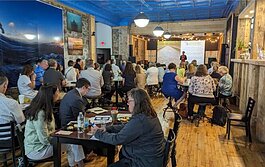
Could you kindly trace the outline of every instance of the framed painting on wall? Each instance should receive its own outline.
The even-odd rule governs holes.
[[[67,12],[67,28],[69,31],[73,31],[81,33],[82,31],[82,17],[79,15],[69,12]]]
[[[68,37],[68,54],[71,55],[83,55],[83,39],[80,38],[76,38]]]

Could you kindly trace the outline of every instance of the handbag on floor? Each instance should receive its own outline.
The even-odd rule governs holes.
[[[180,103],[179,108],[179,112],[178,110],[179,115],[183,118],[187,118],[188,116],[187,104],[185,103]]]
[[[219,106],[215,106],[213,109],[213,115],[211,119],[211,124],[215,124],[221,126],[225,126],[227,119],[227,112],[226,108],[223,107],[223,106],[217,105]]]

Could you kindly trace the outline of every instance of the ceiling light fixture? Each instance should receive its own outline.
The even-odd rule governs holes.
[[[167,24],[167,30],[164,34],[164,36],[163,34],[164,38],[168,39],[172,36],[171,35],[168,30],[168,21]]]
[[[153,31],[153,34],[157,37],[158,37],[162,36],[164,32],[163,28],[158,25]]]
[[[149,22],[149,20],[145,14],[143,13],[145,12],[140,12],[134,19],[134,24],[135,22],[136,26],[141,27],[141,28],[147,26]]]

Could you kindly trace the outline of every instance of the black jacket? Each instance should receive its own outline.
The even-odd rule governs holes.
[[[143,114],[137,114],[132,116],[131,120],[125,125],[116,125],[107,127],[107,132],[103,132],[102,130],[98,130],[94,136],[103,142],[115,145],[122,145],[121,153],[125,158],[130,160],[131,162],[130,166],[135,167],[159,167],[163,166],[164,142],[164,137],[161,125],[157,117],[155,118],[150,117]]]
[[[65,126],[71,121],[76,121],[79,114],[79,112],[84,112],[85,110],[85,104],[82,98],[77,89],[73,89],[67,93],[62,100],[60,104],[60,109],[59,109],[61,124],[61,126]]]

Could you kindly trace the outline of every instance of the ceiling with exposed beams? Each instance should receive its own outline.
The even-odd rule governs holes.
[[[180,21],[191,20],[209,19],[224,18],[228,16],[230,12],[234,10],[238,5],[240,0],[56,0],[65,5],[95,16],[97,21],[111,26],[117,26],[130,25],[133,21],[134,17],[142,10],[150,20],[152,22]]]

